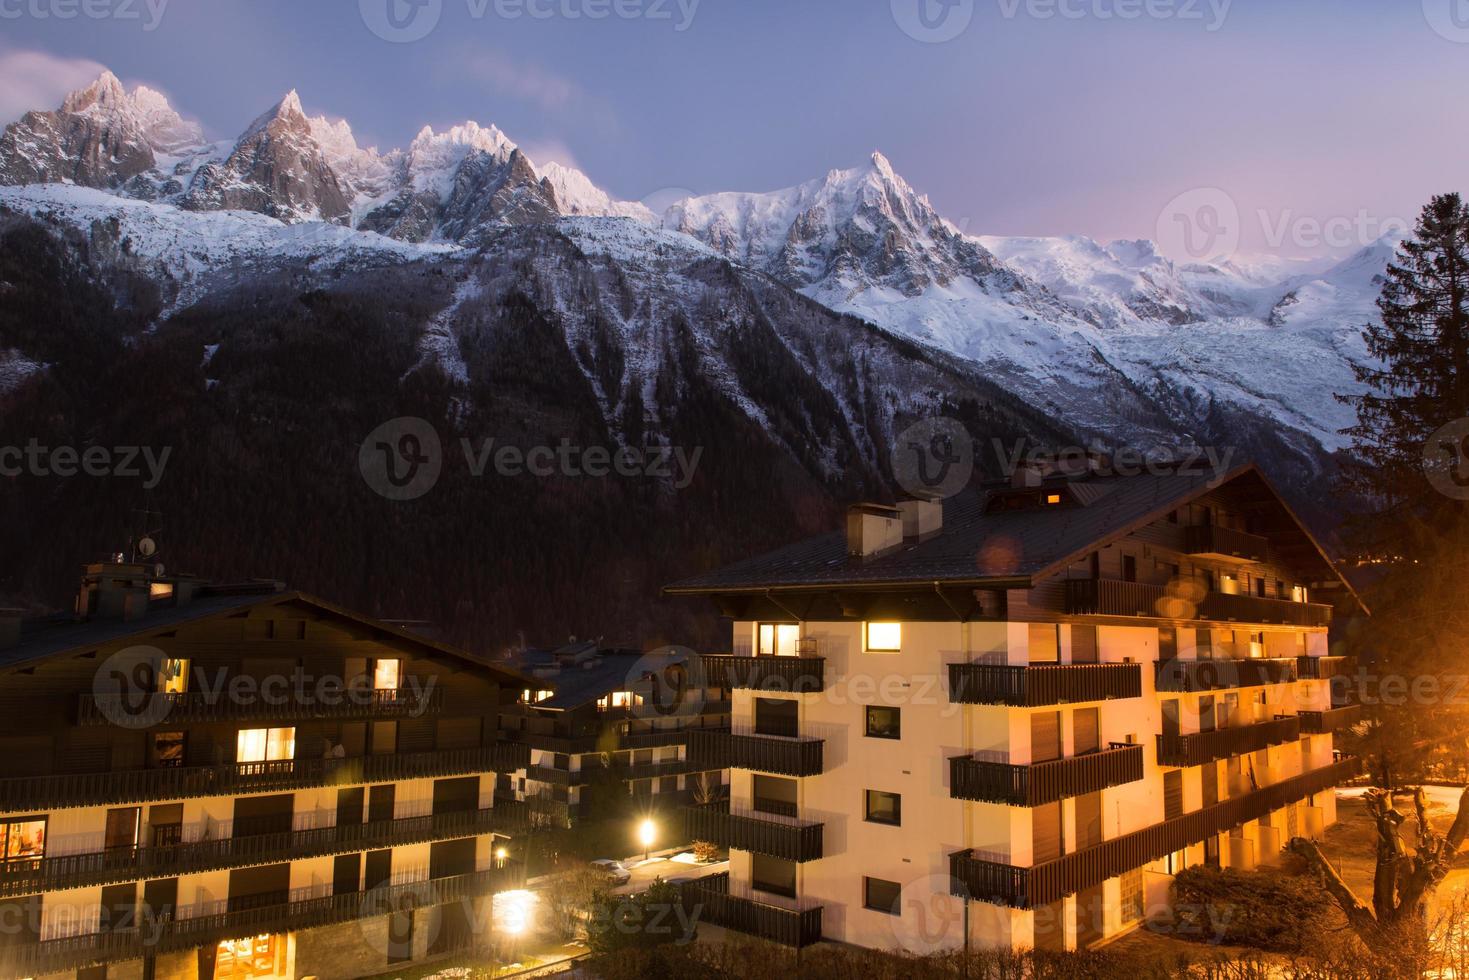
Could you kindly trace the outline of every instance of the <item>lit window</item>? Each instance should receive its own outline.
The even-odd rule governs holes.
[[[379,659],[374,662],[373,685],[374,690],[397,690],[400,686],[401,661],[397,659]]]
[[[642,697],[626,690],[604,695],[597,700],[598,709],[619,708],[627,708],[642,704]]]
[[[164,599],[172,597],[174,591],[174,587],[172,583],[157,582],[151,582],[149,589],[150,599]]]
[[[47,824],[45,818],[21,820],[0,824],[0,856],[7,862],[31,860],[43,857],[45,852]]]
[[[1292,589],[1292,600],[1299,603],[1304,603],[1308,601],[1308,595],[1306,587],[1302,586],[1294,586]]]
[[[886,622],[867,623],[866,631],[867,635],[866,648],[869,652],[901,652],[901,623]]]
[[[764,655],[797,656],[797,644],[799,637],[799,626],[795,624],[760,624],[758,654]]]
[[[1062,498],[1060,494],[1046,494],[1045,501],[1046,505],[1057,505],[1062,502]]]
[[[186,692],[189,663],[188,659],[166,658],[161,661],[158,673],[158,692],[169,694],[180,694]]]
[[[866,720],[865,737],[892,739],[899,739],[901,735],[901,725],[900,708],[888,706],[867,706],[865,710]]]
[[[523,690],[521,699],[523,703],[530,704],[537,703],[549,699],[555,692],[551,690],[534,690],[527,688]]]
[[[295,738],[295,728],[280,728],[241,730],[237,737],[237,762],[256,762],[289,760],[294,758]]]
[[[896,826],[901,825],[901,799],[900,794],[871,790],[866,790],[865,795],[865,821]]]

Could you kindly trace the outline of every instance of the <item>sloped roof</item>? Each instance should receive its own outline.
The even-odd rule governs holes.
[[[258,587],[234,590],[204,588],[204,592],[182,607],[169,604],[154,606],[141,619],[77,619],[67,613],[24,622],[19,644],[0,650],[0,670],[20,669],[57,656],[78,652],[125,640],[143,641],[185,625],[259,606],[300,603],[368,628],[393,641],[464,662],[478,668],[500,674],[508,682],[522,684],[532,679],[508,667],[473,656],[466,651],[405,631],[300,591],[276,591]]]
[[[1345,582],[1318,544],[1253,464],[1244,464],[1219,477],[1205,469],[1195,472],[1147,472],[1136,475],[1092,476],[1056,485],[1069,487],[1076,504],[1030,509],[986,512],[986,502],[999,491],[969,491],[945,500],[942,533],[868,557],[850,557],[844,531],[825,534],[667,586],[667,594],[690,595],[836,588],[857,589],[945,583],[997,587],[1029,587],[1095,549],[1156,520],[1223,483],[1248,480],[1279,502],[1283,529],[1271,537],[1286,538],[1297,561],[1314,566],[1317,573]]]

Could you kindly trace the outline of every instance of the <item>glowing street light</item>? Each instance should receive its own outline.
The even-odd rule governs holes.
[[[644,819],[639,826],[639,838],[645,849],[645,862],[649,860],[651,847],[656,839],[656,825],[652,819]]]

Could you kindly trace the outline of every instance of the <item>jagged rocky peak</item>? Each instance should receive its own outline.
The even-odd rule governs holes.
[[[67,182],[104,189],[117,188],[159,166],[161,157],[181,155],[203,145],[203,133],[197,124],[183,120],[160,92],[140,85],[129,94],[115,74],[105,70],[94,82],[67,95],[55,111],[32,111],[7,127],[0,139],[0,184]]]
[[[287,222],[318,220],[345,224],[352,213],[349,197],[316,137],[295,90],[291,91],[275,106],[260,116],[249,126],[225,160],[206,164],[197,171],[183,204],[194,210],[240,209],[263,213]]]

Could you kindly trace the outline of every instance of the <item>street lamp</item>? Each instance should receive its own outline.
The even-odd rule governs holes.
[[[656,838],[656,825],[652,819],[643,819],[639,826],[639,838],[645,849],[644,862],[649,861],[651,847]]]

